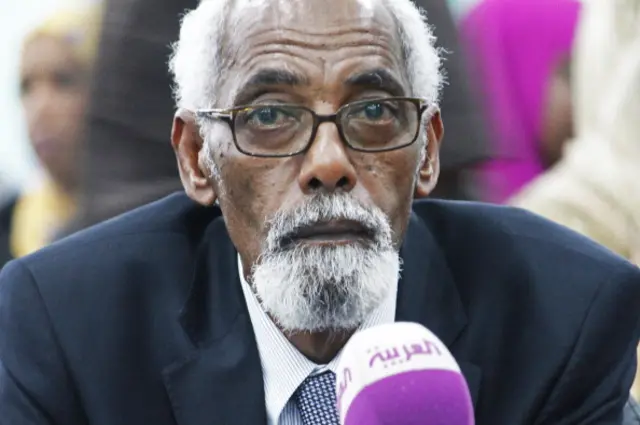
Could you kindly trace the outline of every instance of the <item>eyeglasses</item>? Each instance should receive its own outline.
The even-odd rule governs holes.
[[[363,152],[384,152],[404,148],[414,143],[419,135],[422,116],[428,111],[429,118],[438,111],[437,105],[429,105],[426,100],[418,98],[390,97],[352,102],[344,105],[334,114],[320,115],[308,108],[299,105],[272,103],[237,107],[229,109],[218,109],[198,110],[195,115],[199,118],[217,119],[227,123],[232,131],[234,143],[238,150],[247,155],[259,157],[286,157],[300,154],[308,150],[315,139],[319,125],[326,122],[332,122],[336,125],[342,141],[351,149]]]

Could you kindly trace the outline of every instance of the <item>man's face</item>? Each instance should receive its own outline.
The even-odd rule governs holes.
[[[229,233],[240,254],[246,275],[252,282],[264,306],[286,329],[308,329],[353,326],[383,298],[397,281],[399,262],[397,251],[406,228],[411,205],[417,186],[424,187],[425,137],[431,138],[428,157],[436,161],[438,136],[428,123],[424,123],[418,142],[402,149],[381,153],[366,153],[348,149],[333,122],[320,125],[310,148],[303,154],[282,158],[259,158],[243,154],[236,149],[229,126],[217,122],[202,124],[205,148],[215,168],[211,181],[223,212]],[[302,105],[320,114],[331,114],[347,103],[390,96],[411,96],[395,25],[390,13],[375,1],[322,0],[293,3],[275,1],[265,10],[244,9],[224,52],[228,68],[220,82],[219,105],[224,107],[278,103]],[[370,298],[356,302],[352,298],[368,292]],[[437,130],[442,130],[436,115]]]

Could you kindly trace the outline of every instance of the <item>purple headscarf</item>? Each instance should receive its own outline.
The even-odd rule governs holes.
[[[470,67],[470,75],[474,78],[486,116],[494,158],[480,169],[480,184],[488,201],[502,203],[544,170],[539,154],[542,125],[542,117],[547,84],[554,68],[560,60],[570,55],[581,3],[576,0],[483,0],[472,10],[461,23],[461,37]]]

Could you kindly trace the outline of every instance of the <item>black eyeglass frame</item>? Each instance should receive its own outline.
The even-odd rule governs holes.
[[[309,150],[315,140],[319,126],[324,123],[331,122],[337,127],[342,142],[349,148],[355,151],[367,153],[379,153],[393,151],[407,147],[416,142],[420,133],[422,119],[425,112],[429,111],[429,119],[439,111],[438,105],[429,103],[425,98],[401,97],[386,97],[352,102],[341,106],[335,113],[326,115],[318,114],[313,110],[302,105],[277,103],[246,105],[225,109],[201,109],[194,112],[197,118],[218,119],[227,123],[231,130],[234,144],[238,151],[248,156],[264,158],[284,158],[303,154]],[[308,142],[301,149],[291,153],[277,154],[260,154],[248,152],[241,147],[237,140],[235,127],[238,114],[249,109],[263,108],[264,107],[282,107],[295,108],[309,112],[313,118],[313,125]],[[345,111],[358,106],[378,102],[387,102],[390,101],[407,101],[413,104],[416,111],[418,124],[414,135],[409,142],[396,146],[378,149],[364,149],[356,147],[349,143],[343,132],[342,125],[339,119]]]

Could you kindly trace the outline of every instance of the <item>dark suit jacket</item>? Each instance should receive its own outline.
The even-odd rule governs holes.
[[[0,425],[252,425],[265,424],[265,407],[260,359],[240,285],[235,252],[218,209],[195,206],[184,194],[177,194],[52,245],[35,254],[8,264],[0,275]],[[640,271],[603,248],[563,228],[520,210],[470,203],[425,201],[415,203],[402,253],[404,263],[397,303],[397,320],[418,322],[429,328],[445,342],[459,362],[471,389],[478,425],[558,424],[601,425],[620,424],[635,368],[635,347],[639,339]]]

